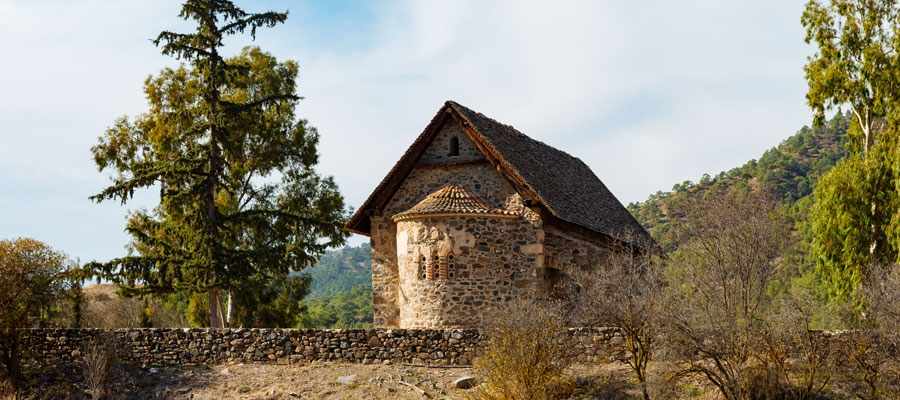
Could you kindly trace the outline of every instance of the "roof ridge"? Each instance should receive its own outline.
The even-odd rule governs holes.
[[[486,156],[496,158],[497,165],[507,177],[521,185],[523,190],[540,202],[553,218],[564,223],[569,223],[612,238],[625,231],[639,232],[642,237],[652,240],[649,234],[582,159],[525,134],[515,128],[471,109],[453,100],[447,100],[430,122],[365,202],[355,213],[348,224],[349,230],[369,235],[371,227],[368,217],[384,211],[381,207],[387,202],[415,166],[416,161],[449,117],[466,126],[468,132],[483,145]],[[477,207],[482,214],[484,209]],[[495,212],[510,211],[501,209]],[[456,200],[442,199],[451,202]]]
[[[513,125],[504,123],[484,114],[459,103],[453,100],[447,100],[445,104],[461,108],[478,116],[494,124],[502,126],[511,129],[513,133],[521,136],[526,139],[547,147],[566,156],[579,161],[586,165],[580,158],[540,140],[534,138],[522,132]]]

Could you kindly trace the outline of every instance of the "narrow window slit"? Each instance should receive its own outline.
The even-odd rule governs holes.
[[[458,137],[450,137],[449,150],[448,156],[452,157],[457,156],[459,156],[459,141]]]

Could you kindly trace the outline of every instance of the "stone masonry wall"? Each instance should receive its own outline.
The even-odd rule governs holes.
[[[445,125],[428,148],[420,161],[421,165],[414,168],[388,203],[382,214],[370,217],[371,229],[373,300],[374,322],[376,326],[389,327],[400,327],[400,304],[399,277],[396,236],[396,224],[390,219],[394,215],[408,209],[433,192],[448,184],[457,184],[479,197],[491,207],[503,207],[517,194],[513,187],[488,162],[453,164],[457,162],[484,160],[482,156],[463,132],[457,123],[452,122]],[[447,157],[450,137],[458,137],[460,155],[455,157]]]
[[[372,251],[373,318],[375,326],[388,327],[399,327],[399,276],[396,249],[396,225],[390,218],[378,217],[371,217],[371,232],[370,240]]]
[[[120,361],[142,367],[174,367],[194,365],[213,365],[228,362],[283,364],[302,363],[316,360],[356,363],[407,363],[417,365],[470,365],[485,339],[478,330],[393,330],[389,329],[343,330],[248,329],[34,329],[23,331],[23,349],[27,349],[25,364],[34,368],[73,367],[80,360],[87,341],[95,337],[113,344]],[[572,341],[571,348],[576,349],[582,361],[608,359],[613,354],[608,347],[620,343],[616,331],[611,329],[580,329],[570,329]]]
[[[470,328],[480,326],[485,315],[495,308],[517,298],[531,298],[535,287],[537,258],[540,254],[540,228],[520,216],[509,218],[474,216],[450,216],[399,221],[398,226],[398,254],[400,274],[400,328]],[[448,276],[426,276],[426,264],[446,264]]]
[[[420,162],[431,164],[444,163],[454,163],[486,159],[468,137],[459,124],[454,121],[451,121],[445,124],[434,138],[430,146],[425,150],[420,159]],[[458,140],[458,155],[450,156],[450,143],[453,137]]]
[[[571,274],[577,271],[584,271],[596,268],[604,259],[607,255],[608,249],[607,244],[579,236],[569,232],[565,232],[553,226],[546,226],[545,231],[545,267],[552,268]]]

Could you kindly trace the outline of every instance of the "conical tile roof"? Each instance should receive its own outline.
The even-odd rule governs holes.
[[[412,218],[421,216],[450,215],[458,214],[467,215],[474,215],[513,216],[514,214],[505,210],[491,209],[481,200],[460,186],[451,184],[443,187],[428,196],[408,210],[394,215],[394,220],[399,220]]]

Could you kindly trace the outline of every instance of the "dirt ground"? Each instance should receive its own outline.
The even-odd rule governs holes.
[[[334,364],[330,363],[311,363],[294,366],[242,364],[225,365],[199,370],[188,370],[173,381],[162,380],[150,390],[157,393],[164,399],[246,399],[265,400],[288,399],[420,399],[424,398],[441,399],[465,399],[465,391],[453,388],[453,380],[471,374],[469,368],[431,368],[383,365]]]
[[[435,368],[401,365],[329,363],[315,362],[295,365],[231,364],[209,367],[201,366],[178,369],[120,369],[113,372],[108,399],[212,400],[241,399],[251,400],[310,399],[338,400],[343,399],[403,400],[440,399],[468,399],[475,391],[456,388],[453,383],[456,379],[474,374],[470,368]],[[627,367],[615,365],[573,366],[571,374],[578,387],[577,399],[636,399],[640,392],[627,380],[630,375]],[[32,383],[24,399],[81,399],[88,398],[83,384],[73,385],[69,376],[44,374]]]

